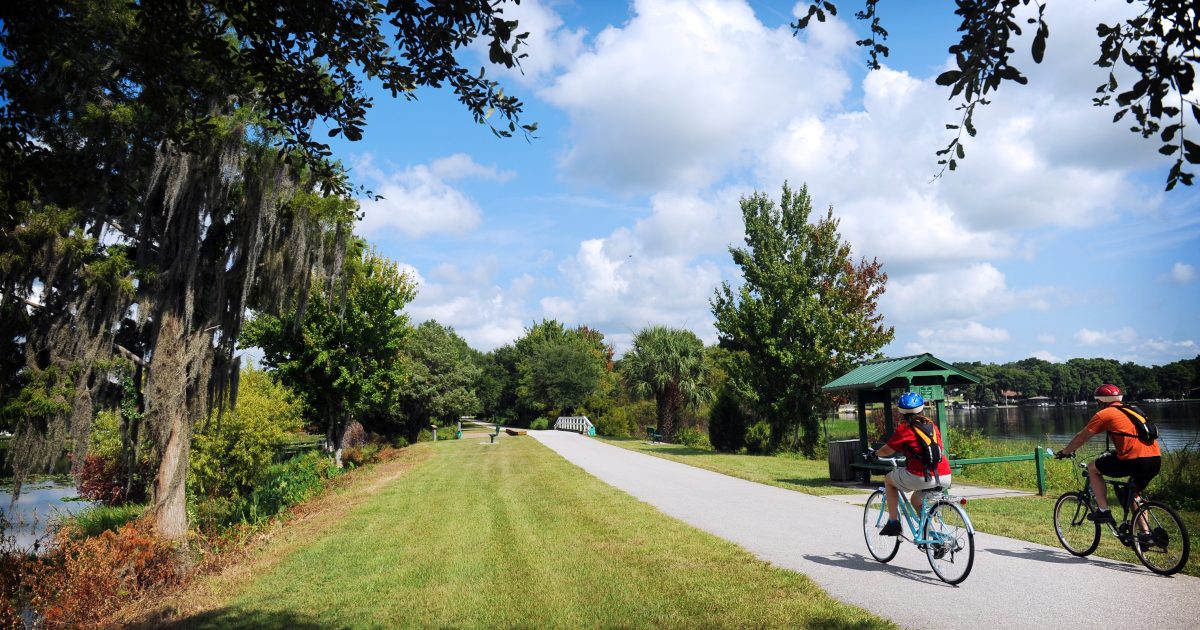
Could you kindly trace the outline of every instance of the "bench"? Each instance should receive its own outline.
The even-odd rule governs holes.
[[[495,432],[489,435],[489,443],[494,443],[496,438],[500,434],[501,428],[498,422],[495,426]]]
[[[662,435],[655,430],[655,427],[647,427],[647,431],[648,437],[651,443],[656,443],[662,441]]]

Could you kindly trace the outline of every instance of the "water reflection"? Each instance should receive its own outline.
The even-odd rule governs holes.
[[[1099,407],[1094,404],[1082,405],[1032,406],[997,408],[949,409],[950,426],[981,431],[986,435],[997,438],[1044,441],[1048,445],[1063,445],[1077,432],[1084,427]],[[1161,443],[1168,449],[1182,448],[1186,444],[1200,445],[1200,402],[1179,403],[1137,403],[1155,423],[1159,430]]]
[[[0,488],[0,509],[9,523],[9,528],[5,533],[6,541],[22,549],[30,549],[46,535],[48,527],[57,519],[94,505],[92,502],[73,500],[79,495],[70,478],[54,478],[34,481],[25,484],[16,502],[12,503],[11,486]]]

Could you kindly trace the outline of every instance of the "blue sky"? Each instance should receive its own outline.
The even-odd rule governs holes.
[[[408,311],[416,322],[431,318],[455,328],[473,347],[485,351],[512,341],[543,317],[598,328],[622,353],[637,330],[652,323],[691,329],[709,344],[717,341],[708,301],[719,282],[740,280],[726,248],[743,240],[738,199],[758,190],[777,198],[783,182],[808,185],[818,210],[831,205],[856,256],[880,259],[890,278],[880,308],[897,336],[883,352],[893,356],[929,351],[946,360],[1000,362],[1035,356],[1051,360],[1101,356],[1157,365],[1200,353],[1200,189],[1163,190],[1168,160],[1090,101],[1105,73],[1091,64],[1098,52],[1094,26],[1130,11],[1124,0],[1049,5],[1051,35],[1044,64],[1033,65],[1023,44],[1015,62],[1031,79],[1027,86],[1006,85],[976,117],[979,136],[966,142],[967,158],[957,171],[938,179],[935,151],[946,145],[956,103],[932,81],[947,65],[957,23],[949,5],[915,12],[880,3],[892,53],[880,71],[867,72],[855,4],[842,2],[842,16],[794,37],[787,26],[797,8],[786,2],[732,0],[605,2],[526,0],[506,10],[531,32],[522,74],[489,69],[527,105],[523,120],[540,124],[536,139],[496,139],[445,92],[423,91],[415,103],[377,96],[363,141],[333,147],[356,181],[386,196],[379,202],[365,201],[361,234],[416,275],[420,292]],[[461,55],[468,67],[485,63],[476,50]]]

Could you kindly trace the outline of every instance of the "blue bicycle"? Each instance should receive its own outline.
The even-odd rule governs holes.
[[[956,502],[941,485],[924,492],[919,514],[903,491],[899,493],[899,511],[913,536],[883,536],[879,533],[888,520],[885,488],[881,487],[872,493],[866,503],[863,522],[864,534],[869,552],[878,562],[887,563],[895,557],[902,539],[912,543],[925,552],[932,569],[939,579],[949,584],[958,584],[967,578],[973,566],[974,552],[974,528],[961,502]],[[890,462],[896,469],[898,458],[878,458],[878,461]]]

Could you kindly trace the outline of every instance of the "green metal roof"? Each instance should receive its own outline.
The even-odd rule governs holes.
[[[890,388],[900,388],[912,385],[946,385],[980,383],[980,378],[925,353],[921,355],[868,361],[844,375],[823,386],[822,391],[839,391],[872,390]]]

